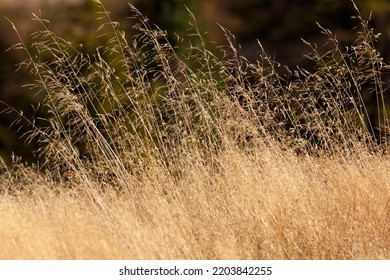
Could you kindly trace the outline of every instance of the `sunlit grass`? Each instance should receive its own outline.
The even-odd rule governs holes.
[[[237,151],[226,152],[214,158],[216,164],[221,165],[218,171],[206,164],[186,165],[182,178],[178,180],[167,173],[163,166],[150,167],[139,179],[133,179],[131,192],[119,195],[111,190],[102,192],[90,187],[82,186],[75,190],[67,190],[67,186],[48,181],[38,180],[31,174],[17,178],[29,186],[30,191],[14,195],[2,195],[0,201],[1,222],[0,239],[2,246],[0,258],[5,259],[388,259],[390,255],[389,217],[390,213],[389,193],[390,189],[390,160],[368,156],[349,160],[298,157],[291,154],[275,153],[265,150],[253,156]]]
[[[379,114],[378,119],[371,118],[366,103],[367,94],[376,96],[377,110],[386,112],[385,91],[382,74],[389,69],[375,49],[376,36],[361,17],[355,44],[344,51],[329,30],[322,29],[333,48],[322,55],[315,47],[309,56],[317,65],[314,71],[286,69],[270,59],[259,44],[259,61],[253,63],[238,55],[233,36],[226,29],[227,46],[223,48],[223,59],[209,51],[194,21],[187,54],[178,54],[163,31],[150,25],[135,8],[131,8],[138,22],[132,37],[128,39],[102,6],[98,19],[106,22],[97,33],[108,43],[97,48],[95,53],[88,54],[51,32],[46,21],[35,16],[43,30],[31,35],[31,44],[22,42],[14,47],[28,54],[24,64],[37,81],[29,88],[44,95],[40,107],[48,116],[44,119],[20,119],[14,124],[31,126],[28,140],[40,143],[39,164],[29,168],[15,162],[13,166],[5,167],[0,182],[0,259],[363,259],[388,259],[390,255],[390,160],[387,154],[389,125],[387,114]]]

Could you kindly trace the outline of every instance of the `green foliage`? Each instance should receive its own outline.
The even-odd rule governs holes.
[[[358,5],[358,6],[367,11],[371,11],[377,14],[382,14],[386,13],[390,11],[390,5],[389,1],[383,0],[356,0],[356,2]]]

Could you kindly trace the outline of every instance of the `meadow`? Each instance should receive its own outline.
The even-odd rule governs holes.
[[[130,40],[98,2],[100,9],[97,19],[103,22],[96,35],[105,43],[90,53],[51,32],[47,21],[37,16],[33,19],[42,26],[41,31],[32,34],[28,43],[23,41],[14,46],[15,51],[25,52],[27,58],[20,66],[28,68],[36,81],[27,87],[42,98],[37,109],[47,113],[30,118],[12,107],[8,111],[20,114],[14,125],[30,127],[26,140],[39,144],[37,164],[26,166],[18,157],[10,167],[2,163],[0,182],[0,259],[390,259],[390,194],[389,121],[387,115],[385,75],[389,68],[375,48],[378,36],[358,13],[356,39],[351,46],[342,46],[330,30],[318,27],[328,39],[326,51],[318,50],[314,44],[307,59],[316,64],[313,71],[301,68],[289,69],[272,60],[259,43],[259,61],[251,62],[240,55],[232,34],[225,28],[226,45],[210,51],[193,17],[189,37],[171,43],[164,31],[152,25],[131,5],[136,22]]]

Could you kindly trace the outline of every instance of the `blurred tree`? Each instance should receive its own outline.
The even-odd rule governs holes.
[[[348,44],[353,40],[351,30],[359,23],[350,17],[358,15],[351,1],[327,0],[315,0],[311,1],[299,0],[209,0],[204,2],[203,7],[208,25],[207,30],[212,32],[213,36],[222,40],[223,35],[215,23],[218,23],[230,30],[236,37],[237,41],[242,47],[242,54],[251,60],[256,60],[258,49],[257,38],[262,43],[268,53],[279,61],[293,66],[304,62],[303,56],[308,50],[301,41],[301,38],[321,46],[324,41],[316,22],[334,32],[341,43]],[[389,39],[390,33],[386,20],[390,9],[390,1],[384,0],[355,0],[356,4],[362,12],[364,17],[368,17],[369,11],[373,11],[372,25]],[[384,49],[388,44],[379,43],[380,49]],[[387,55],[390,50],[384,50]],[[382,43],[387,39],[383,38]]]
[[[135,0],[134,4],[142,13],[161,29],[168,31],[170,37],[175,33],[181,36],[185,34],[188,28],[189,14],[185,7],[192,11],[196,14],[195,10],[197,9],[197,1],[189,0],[167,0],[163,1],[157,0]]]
[[[255,39],[259,39],[271,56],[276,56],[276,59],[291,65],[299,64],[302,60],[302,54],[305,50],[300,38],[317,41],[319,37],[319,30],[315,22],[317,22],[335,31],[341,37],[347,38],[353,25],[349,16],[354,15],[353,6],[348,1],[326,0],[305,1],[303,0],[279,0],[275,1],[261,0],[249,0],[245,1],[235,0],[211,0],[207,5],[214,6],[212,14],[208,15],[208,21],[211,26],[215,21],[229,29],[236,37],[238,43],[242,45],[243,51],[242,53],[251,60],[256,59],[258,47]]]

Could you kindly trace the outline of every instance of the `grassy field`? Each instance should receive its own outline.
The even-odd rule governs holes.
[[[31,127],[27,140],[39,143],[39,164],[29,167],[16,162],[11,166],[3,166],[0,181],[0,259],[390,259],[390,159],[388,153],[389,122],[386,111],[386,91],[382,74],[389,69],[375,49],[376,36],[361,17],[355,43],[347,49],[342,48],[329,30],[321,29],[329,39],[330,49],[321,54],[314,46],[309,58],[317,64],[314,71],[300,69],[290,70],[269,59],[259,43],[259,62],[253,63],[238,55],[233,36],[226,31],[227,44],[222,51],[222,59],[210,52],[194,21],[190,45],[184,47],[188,52],[179,55],[167,39],[165,32],[152,26],[132,7],[138,22],[133,28],[138,32],[128,40],[101,6],[101,18],[107,22],[98,30],[107,43],[89,55],[51,32],[45,20],[34,18],[42,24],[42,31],[32,35],[30,44],[22,42],[14,47],[27,55],[26,65],[38,82],[30,88],[42,96],[40,108],[46,110],[46,117],[27,118],[22,113],[14,125]],[[376,119],[371,116],[367,101],[374,95]]]
[[[277,153],[264,149],[250,156],[239,151],[229,151],[213,159],[221,165],[218,171],[205,164],[187,164],[182,179],[176,180],[161,166],[153,166],[140,178],[127,177],[131,188],[121,195],[109,190],[102,192],[90,187],[80,185],[80,189],[69,190],[45,178],[37,178],[35,173],[25,173],[17,178],[1,181],[12,187],[22,181],[30,190],[18,195],[2,195],[0,199],[1,222],[0,227],[1,259],[388,259],[390,255],[390,201],[390,160],[369,156],[357,159],[324,159],[300,158],[290,154]]]

